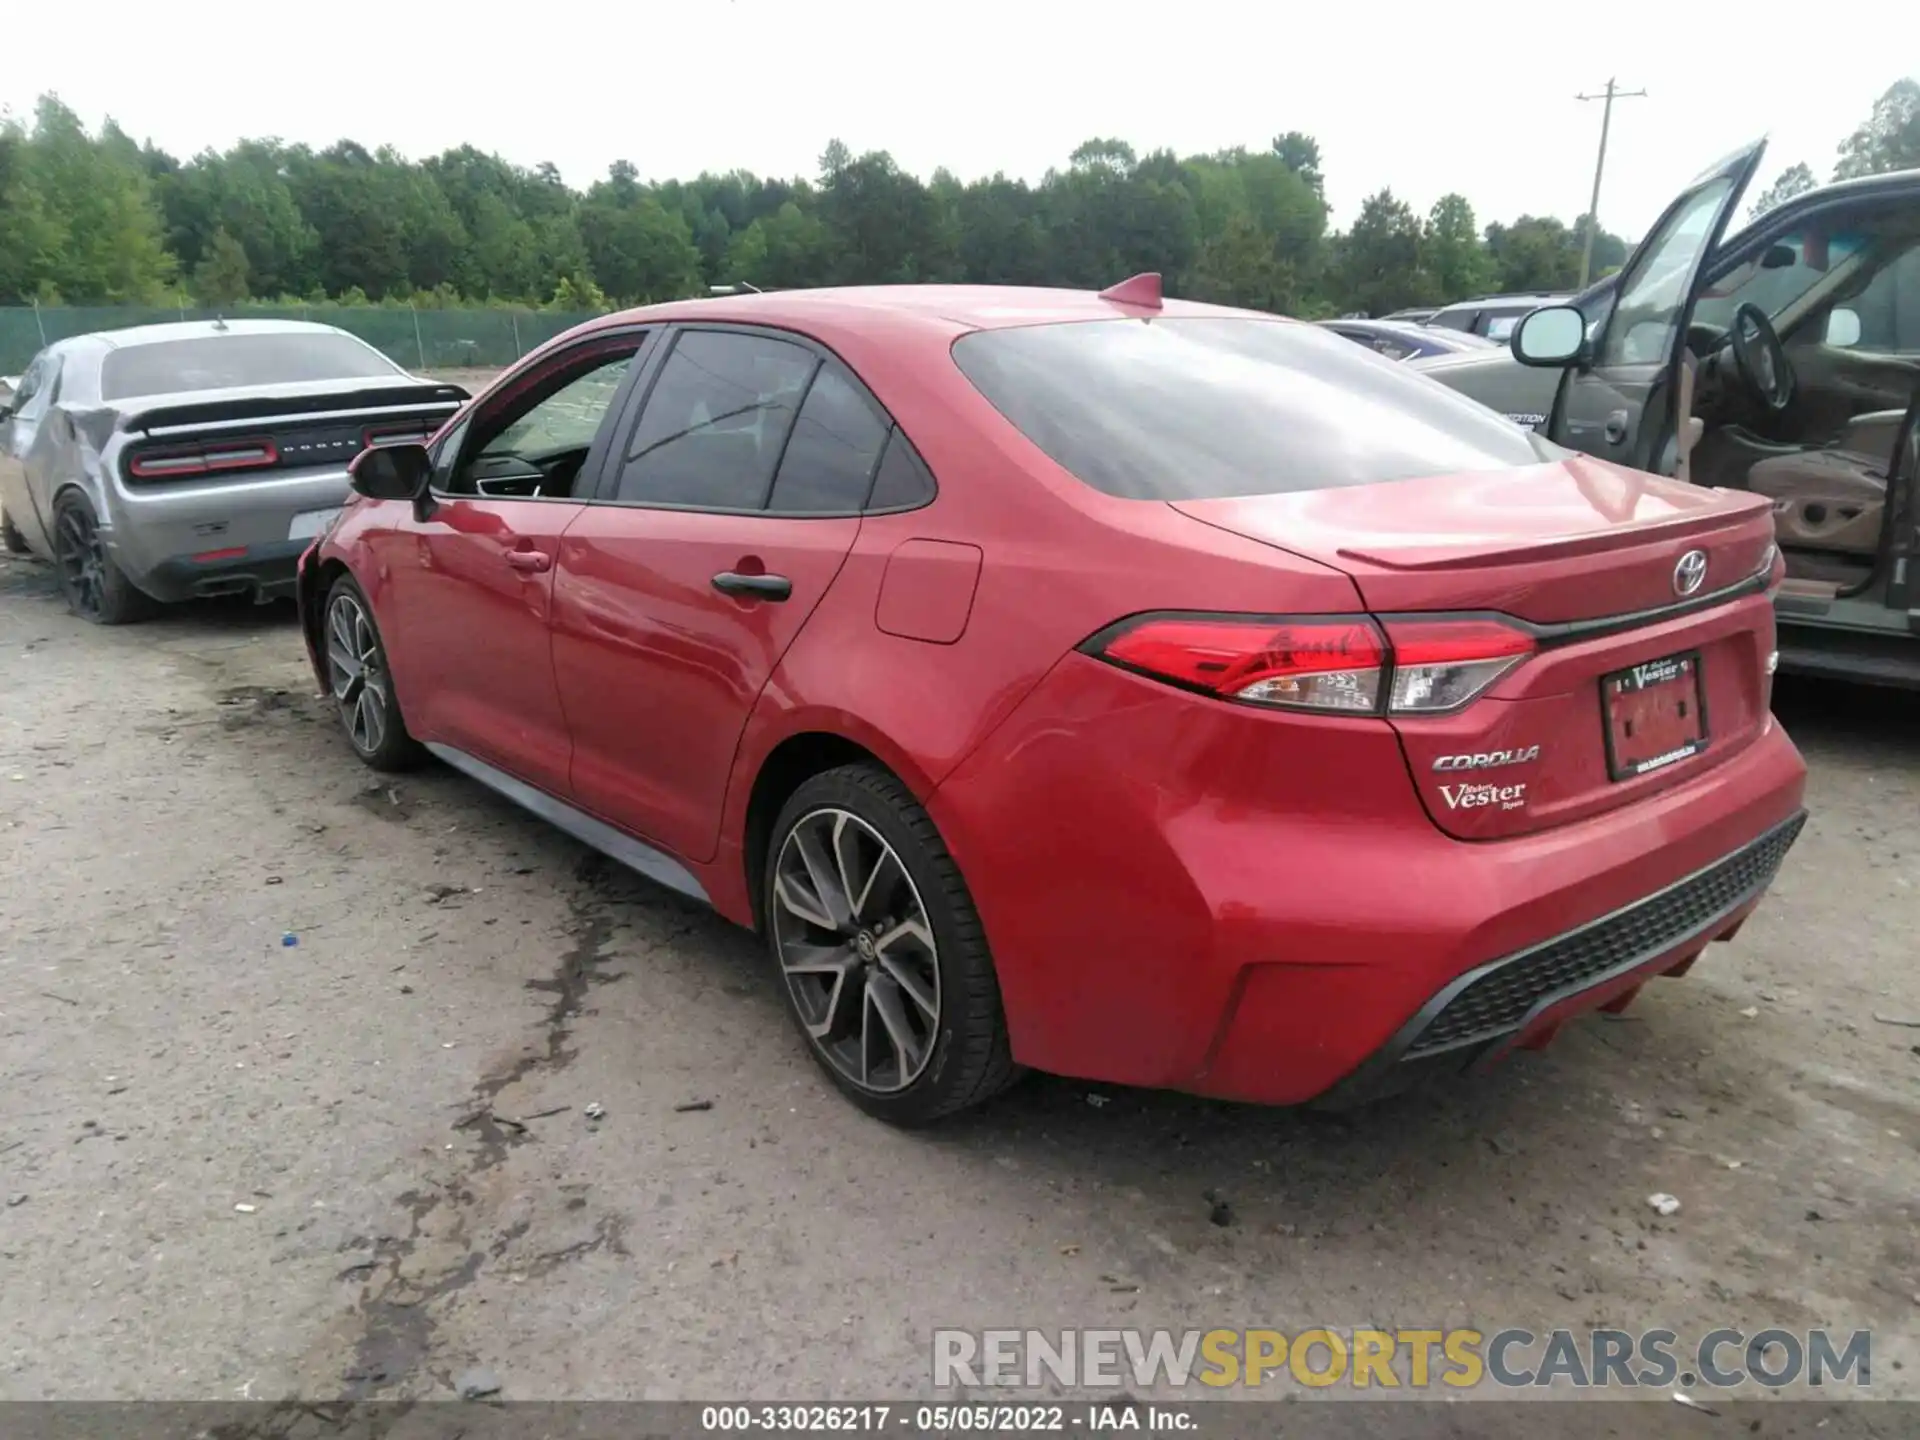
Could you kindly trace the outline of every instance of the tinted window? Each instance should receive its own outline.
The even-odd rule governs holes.
[[[238,333],[127,346],[108,353],[103,362],[101,389],[104,399],[276,384],[360,378],[391,379],[403,373],[381,354],[347,335],[322,332]]]
[[[788,514],[857,512],[864,505],[887,432],[885,423],[852,381],[834,366],[823,366],[807,394],[782,457],[769,505],[770,510]]]
[[[1373,483],[1453,471],[1486,470],[1533,464],[1565,453],[1481,405],[1405,367],[1384,365],[1348,341],[1317,327],[1280,321],[1174,318],[1082,322],[974,332],[955,343],[954,358],[973,383],[1031,441],[1079,479],[1113,496],[1162,500],[1286,492]]]
[[[930,502],[936,493],[933,478],[921,458],[896,427],[891,433],[874,482],[868,508],[875,511],[913,508]]]
[[[799,345],[757,335],[694,331],[681,335],[654,385],[630,444],[616,494],[624,502],[726,509],[762,509],[799,402],[818,363],[814,353]]]

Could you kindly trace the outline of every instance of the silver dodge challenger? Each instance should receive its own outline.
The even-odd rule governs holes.
[[[293,593],[298,557],[346,502],[349,462],[366,446],[424,440],[469,397],[462,387],[414,377],[358,338],[331,326],[278,320],[213,320],[141,327],[76,336],[49,344],[17,379],[0,382],[0,539],[14,553],[31,553],[53,563],[73,612],[94,623],[117,624],[142,618],[160,603],[219,594],[246,594],[263,601]]]

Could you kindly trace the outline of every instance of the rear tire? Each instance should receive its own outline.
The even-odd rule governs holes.
[[[425,757],[425,751],[408,731],[395,693],[383,643],[364,594],[350,575],[341,575],[329,592],[323,617],[322,641],[326,656],[329,689],[350,744],[361,761],[377,771],[394,772],[415,768]]]
[[[15,526],[10,518],[0,512],[0,542],[7,552],[18,555],[26,555],[30,553],[30,548],[24,536]]]
[[[816,1061],[845,1096],[878,1119],[904,1127],[927,1123],[985,1101],[1016,1079],[994,967],[981,923],[963,878],[929,816],[895,776],[872,764],[853,764],[825,772],[803,782],[785,804],[772,828],[764,875],[763,912],[768,943],[791,1014]]]
[[[99,534],[97,519],[85,495],[70,489],[59,497],[54,506],[52,548],[62,590],[72,613],[92,624],[121,625],[150,617],[158,604],[133,584],[107,550]]]

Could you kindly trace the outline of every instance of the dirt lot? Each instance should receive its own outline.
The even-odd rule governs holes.
[[[510,1397],[924,1396],[932,1326],[1666,1325],[1693,1337],[1719,1325],[1873,1328],[1875,1393],[1920,1397],[1920,1032],[1874,1018],[1920,1018],[1920,705],[1878,693],[1783,687],[1779,709],[1811,760],[1813,820],[1762,914],[1683,981],[1657,984],[1625,1018],[1590,1021],[1489,1078],[1347,1118],[1281,1113],[1037,1078],[983,1112],[928,1135],[897,1134],[863,1118],[816,1077],[746,936],[611,866],[444,768],[385,785],[357,765],[312,691],[288,608],[192,607],[135,629],[92,630],[66,615],[42,566],[0,559],[0,1345],[0,1397],[238,1398],[445,1395],[462,1370],[487,1365]],[[1684,1202],[1669,1220],[1646,1206],[1657,1190]]]

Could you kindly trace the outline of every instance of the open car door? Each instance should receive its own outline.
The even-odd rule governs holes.
[[[1766,148],[1760,139],[1701,174],[1672,202],[1630,257],[1611,293],[1612,306],[1590,333],[1583,361],[1564,370],[1547,429],[1548,436],[1561,445],[1640,469],[1673,471],[1681,360],[1700,277]]]

